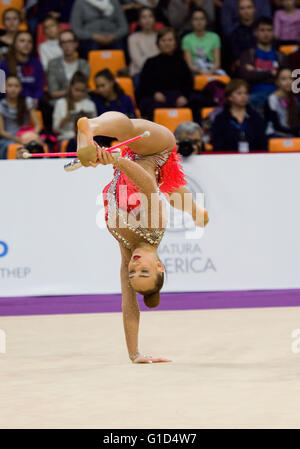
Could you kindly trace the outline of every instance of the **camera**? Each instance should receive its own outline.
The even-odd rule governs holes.
[[[193,141],[191,139],[187,138],[184,139],[178,143],[178,151],[183,157],[187,157],[191,155],[194,151]]]
[[[42,153],[44,152],[43,145],[35,141],[30,141],[28,144],[24,145],[24,147],[29,153],[34,154],[38,153]]]

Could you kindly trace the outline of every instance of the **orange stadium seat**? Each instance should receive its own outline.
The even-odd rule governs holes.
[[[40,122],[42,128],[44,128],[44,123],[42,114],[43,113],[39,110],[34,111],[36,112],[38,119]]]
[[[116,76],[119,69],[126,68],[125,55],[123,50],[93,50],[88,53],[88,61],[91,67],[90,86],[93,90],[95,88],[94,77],[96,73],[106,68],[110,69],[112,73]]]
[[[195,75],[194,78],[194,89],[196,90],[200,90],[204,89],[208,82],[213,81],[220,81],[224,83],[224,84],[228,84],[230,82],[231,78],[227,75]]]
[[[279,47],[280,52],[284,53],[285,55],[289,55],[295,52],[299,49],[299,46],[297,45],[283,45]]]
[[[16,152],[17,150],[21,145],[17,143],[14,143],[9,145],[7,151],[7,159],[11,160],[16,159]],[[43,149],[45,153],[48,152],[48,148],[47,144],[44,144],[43,147]]]
[[[0,0],[0,11],[1,29],[3,26],[2,19],[2,15],[6,9],[14,8],[15,9],[20,10],[23,8],[24,4],[24,0]]]
[[[186,121],[193,121],[192,111],[188,108],[178,108],[174,109],[168,108],[160,108],[154,110],[154,122],[162,125],[166,127],[171,131],[174,132],[176,128],[181,122]]]
[[[269,152],[300,152],[300,138],[274,138],[269,140]]]
[[[201,116],[202,120],[204,120],[208,117],[210,113],[214,111],[215,108],[213,107],[205,107],[207,108],[202,108],[201,112]]]
[[[136,104],[133,82],[131,78],[129,77],[119,77],[121,78],[117,78],[116,80],[122,89],[124,90],[125,94],[129,95],[135,104]]]

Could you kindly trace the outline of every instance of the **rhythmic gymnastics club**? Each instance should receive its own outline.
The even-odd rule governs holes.
[[[77,153],[76,152],[62,153],[64,152],[58,153],[36,153],[32,154],[28,152],[24,152],[23,154],[23,158],[25,159],[41,157],[77,157]],[[106,151],[111,152],[116,149],[120,147],[131,143],[141,139],[145,137],[149,137],[151,132],[147,131],[146,130],[143,134],[135,137],[126,141],[119,143],[116,145],[107,149],[106,150]]]

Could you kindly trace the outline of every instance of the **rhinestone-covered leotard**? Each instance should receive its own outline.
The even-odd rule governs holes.
[[[134,202],[128,201],[131,194],[139,192],[139,190],[126,175],[118,169],[115,169],[113,180],[105,188],[103,192],[105,211],[105,220],[110,231],[126,248],[131,249],[130,242],[109,224],[111,220],[115,223],[116,213],[120,220],[125,227],[152,245],[159,245],[164,235],[165,229],[151,229],[145,228],[140,225],[131,225],[125,216],[131,212],[136,213],[140,211],[140,202],[138,199]],[[178,163],[179,159],[175,149],[166,151],[156,154],[145,156],[134,153],[129,147],[122,151],[122,157],[135,161],[140,160],[152,160],[155,166],[157,183],[158,184],[157,193],[164,192],[170,193],[177,187],[186,183],[181,168]],[[127,194],[125,199],[119,196],[119,186],[126,185],[126,190]],[[166,174],[163,173],[163,166],[171,166],[166,170]],[[162,188],[165,184],[166,190]]]

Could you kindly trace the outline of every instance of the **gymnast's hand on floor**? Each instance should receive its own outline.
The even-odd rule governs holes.
[[[112,154],[102,147],[98,147],[97,150],[97,161],[98,162],[94,163],[90,161],[90,165],[94,167],[94,168],[98,166],[100,164],[105,165],[114,164],[115,162],[115,160]]]
[[[139,354],[131,361],[134,363],[157,363],[168,362],[172,362],[172,360],[160,357],[155,357]]]

